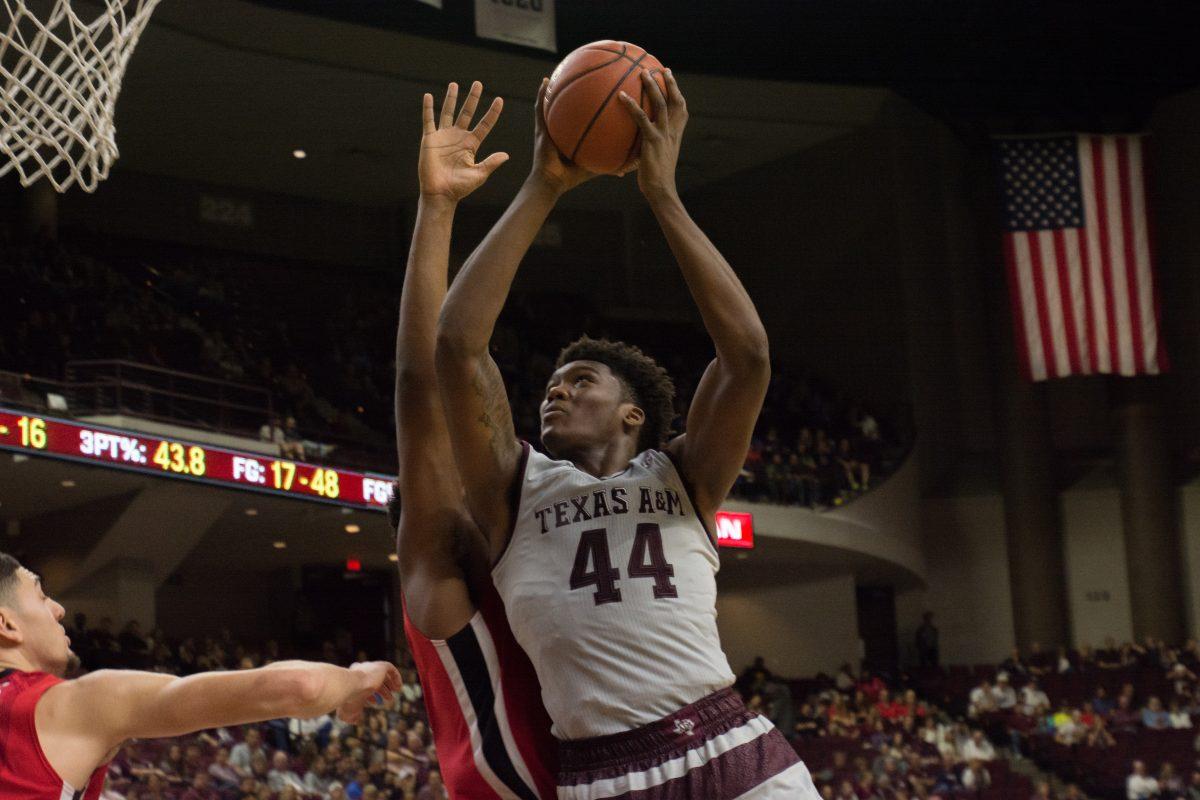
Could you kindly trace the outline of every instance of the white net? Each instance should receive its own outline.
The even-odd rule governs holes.
[[[74,184],[91,193],[105,179],[119,154],[115,139],[114,112],[127,64],[141,34],[159,0],[97,0],[100,9],[82,17],[70,0],[1,0],[4,12],[0,25],[8,24],[0,41],[0,177],[15,169],[26,187],[44,176],[61,193]]]

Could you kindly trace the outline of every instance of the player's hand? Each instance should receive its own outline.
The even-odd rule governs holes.
[[[640,153],[637,166],[639,188],[650,201],[677,197],[675,176],[683,134],[688,118],[686,102],[669,68],[663,72],[667,92],[665,96],[647,69],[641,72],[646,94],[651,100],[655,116],[652,121],[637,101],[622,91],[619,97],[639,126],[641,137]]]
[[[543,106],[549,79],[544,77],[537,95],[535,107],[535,134],[534,163],[530,178],[545,183],[558,193],[562,194],[597,175],[572,163],[559,152],[550,137],[546,127]]]
[[[354,724],[360,721],[365,707],[373,702],[379,705],[390,703],[402,685],[401,675],[395,665],[388,662],[360,662],[352,665],[349,669],[359,675],[360,679],[358,687],[337,709],[337,717],[344,722]]]
[[[482,84],[477,81],[472,84],[469,93],[456,118],[455,113],[458,91],[457,83],[449,83],[438,120],[434,120],[433,95],[426,93],[423,98],[423,127],[418,168],[421,196],[443,198],[456,202],[470,194],[485,182],[492,172],[509,158],[504,152],[493,153],[481,162],[476,161],[478,150],[499,117],[503,104],[502,98],[496,97],[482,118],[472,129],[470,125],[483,90]]]

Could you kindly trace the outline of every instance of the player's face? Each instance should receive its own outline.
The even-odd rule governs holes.
[[[60,676],[65,674],[74,656],[70,648],[70,640],[61,622],[65,616],[65,610],[60,604],[45,595],[39,578],[30,571],[22,567],[18,572],[18,586],[14,594],[14,599],[9,609],[14,616],[10,624],[18,628],[14,633],[20,637],[19,647],[21,651],[37,669]]]
[[[622,433],[624,416],[633,405],[625,400],[625,392],[622,383],[607,365],[593,361],[582,360],[567,363],[555,371],[548,382],[545,397],[540,408],[542,441],[552,455],[566,455],[588,447],[607,444]]]

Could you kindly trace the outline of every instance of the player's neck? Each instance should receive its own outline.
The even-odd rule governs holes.
[[[0,671],[11,669],[22,672],[37,672],[42,671],[18,651],[10,650],[0,651]]]
[[[601,445],[585,446],[564,455],[576,468],[597,478],[608,477],[623,471],[636,454],[636,442],[621,440]]]

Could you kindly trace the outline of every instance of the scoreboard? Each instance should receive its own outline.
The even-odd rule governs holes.
[[[167,438],[31,414],[0,407],[0,449],[106,466],[155,475],[283,495],[365,509],[384,510],[391,494],[393,478],[383,475],[316,465],[253,453],[238,451],[171,438]]]
[[[0,407],[0,449],[128,470],[141,473],[286,496],[368,510],[385,510],[392,491],[393,477],[312,464],[102,426],[89,425]],[[718,511],[715,519],[720,547],[753,548],[753,522],[750,514]]]

